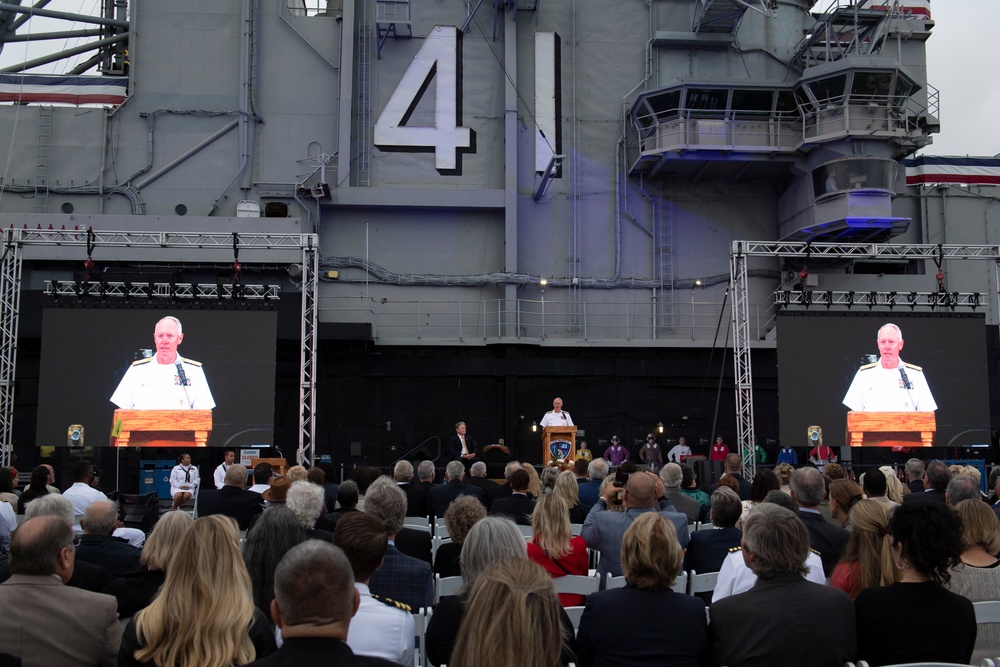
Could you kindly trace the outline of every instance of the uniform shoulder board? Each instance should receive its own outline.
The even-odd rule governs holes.
[[[919,371],[922,371],[922,367],[920,366],[905,362],[903,362],[903,365],[907,368]]]
[[[878,365],[879,362],[876,361],[868,364],[862,365],[859,370],[864,370],[872,368]]]
[[[130,365],[135,366],[145,364],[151,362],[153,359],[153,357],[147,357],[149,358],[145,358],[138,360],[135,361]]]
[[[811,548],[810,547],[809,551],[816,555],[821,557],[822,555],[820,552],[815,549]]]
[[[742,551],[742,546],[738,545],[733,547],[729,548],[728,552],[731,553],[737,553]]]
[[[202,365],[202,362],[197,361],[181,357],[181,359],[184,363],[199,367],[203,366]]]
[[[413,609],[408,605],[388,598],[384,598],[374,594],[370,597],[386,605],[409,613]]]

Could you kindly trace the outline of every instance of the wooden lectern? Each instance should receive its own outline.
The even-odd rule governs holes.
[[[133,410],[119,409],[114,411],[114,421],[111,436],[111,445],[118,447],[134,446],[139,447],[206,447],[212,428],[212,410]]]
[[[578,427],[572,426],[549,426],[543,428],[543,448],[542,465],[546,465],[551,460],[558,458],[563,458],[569,461],[574,461],[576,452],[575,445],[575,438]],[[558,456],[554,455],[551,448],[553,443],[563,443],[568,442],[568,450],[564,456]],[[560,448],[566,450],[565,445]]]
[[[849,411],[847,415],[847,442],[851,447],[872,446],[887,447],[894,446],[917,447],[931,447],[936,429],[935,412],[873,412]]]
[[[282,476],[286,474],[288,469],[287,460],[284,458],[259,458],[255,457],[251,459],[251,468],[255,467],[260,462],[269,463],[272,467],[273,471]]]

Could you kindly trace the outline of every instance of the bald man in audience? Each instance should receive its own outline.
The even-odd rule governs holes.
[[[355,655],[347,643],[352,618],[358,609],[360,601],[350,563],[341,549],[317,540],[307,540],[287,552],[277,567],[274,577],[275,597],[271,604],[271,616],[283,639],[282,647],[271,655],[251,663],[251,667],[313,667],[317,665],[336,665],[346,667],[393,667],[394,663],[382,659]]]
[[[236,520],[240,530],[247,530],[253,517],[262,512],[263,506],[261,494],[246,489],[247,473],[246,468],[241,465],[230,465],[223,475],[223,486],[219,489],[200,490],[197,501],[197,516],[209,516],[215,514],[220,514],[231,517]]]
[[[743,558],[757,577],[755,585],[747,592],[731,596],[714,603],[711,609],[709,665],[736,667],[744,665],[808,665],[812,667],[838,667],[856,658],[857,646],[854,606],[849,596],[842,591],[804,579],[806,557],[810,547],[809,535],[801,520],[790,510],[771,503],[758,504],[746,520],[743,539]]]
[[[951,479],[946,489],[946,502],[949,507],[953,508],[960,502],[964,500],[982,500],[979,482],[969,475],[956,475]]]
[[[662,481],[652,472],[636,472],[631,475],[623,490],[611,484],[606,486],[604,494],[600,497],[588,514],[581,533],[589,548],[600,551],[601,557],[597,567],[603,589],[607,572],[617,577],[623,574],[621,564],[621,545],[625,532],[637,516],[643,513],[657,511],[657,498],[662,497],[664,490]],[[670,510],[665,510],[658,513],[674,524],[681,547],[686,548],[689,542],[688,519],[686,515]],[[625,513],[608,511],[608,505],[619,492],[622,496],[626,509]]]
[[[112,502],[99,499],[89,506],[80,522],[85,534],[80,538],[76,551],[76,559],[102,567],[110,581],[115,581],[127,572],[139,570],[141,550],[131,546],[126,540],[112,536],[118,520],[118,510]]]
[[[75,561],[74,536],[70,526],[60,517],[46,516],[28,519],[18,527],[13,536],[10,554],[11,578],[0,586],[0,651],[21,657],[24,667],[112,667],[116,664],[123,628],[117,619],[117,603],[114,597],[70,587],[65,585],[72,575]]]
[[[698,520],[700,512],[700,504],[698,500],[681,492],[683,473],[681,467],[676,463],[669,463],[660,470],[659,475],[665,487],[665,498],[670,501],[677,510],[684,513],[692,523]]]

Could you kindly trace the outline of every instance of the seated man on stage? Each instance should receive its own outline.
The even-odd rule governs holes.
[[[125,374],[110,400],[120,408],[140,410],[185,409],[205,410],[214,408],[215,404],[201,363],[178,356],[177,349],[184,338],[181,323],[177,318],[168,316],[158,321],[154,330],[155,356],[133,362]]]
[[[898,355],[905,345],[901,331],[897,325],[888,323],[878,330],[877,341],[880,357],[878,361],[862,366],[857,372],[842,402],[852,410],[873,412],[935,411],[937,407],[921,367],[903,362]]]
[[[477,460],[476,442],[467,436],[467,426],[463,420],[455,424],[455,434],[450,437],[450,452],[453,460],[461,460],[467,471],[473,462]]]

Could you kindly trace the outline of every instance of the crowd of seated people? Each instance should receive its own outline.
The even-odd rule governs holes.
[[[669,464],[656,474],[632,464],[624,474],[596,458],[583,470],[542,472],[516,461],[506,467],[504,483],[468,484],[456,465],[435,485],[433,467],[419,466],[416,475],[431,488],[417,490],[412,464],[396,465],[390,477],[370,468],[352,475],[329,497],[328,476],[293,468],[287,478],[261,477],[260,506],[241,537],[235,508],[192,519],[188,512],[165,512],[139,549],[117,534],[115,504],[94,494],[80,520],[70,499],[49,488],[50,472],[40,466],[16,506],[24,505],[25,519],[10,534],[10,556],[0,562],[0,664],[154,666],[335,664],[412,664],[416,654],[436,665],[710,665],[803,664],[836,666],[863,659],[872,667],[918,661],[969,663],[1000,654],[1000,624],[977,624],[972,603],[1000,599],[1000,507],[991,507],[968,468],[953,470],[935,460],[922,465],[918,491],[899,481],[894,472],[872,468],[858,484],[838,465],[832,481],[810,465],[793,470],[785,493],[779,475],[763,471],[750,484],[730,463],[711,496],[689,484],[690,465]],[[693,597],[675,586],[684,572],[719,573],[715,592]],[[592,593],[557,594],[558,579],[566,575],[601,576]],[[463,578],[456,595],[435,596],[432,573]],[[418,653],[412,614],[434,609]],[[423,526],[406,526],[414,497],[421,503]],[[442,513],[448,538],[432,537],[437,511]],[[585,485],[596,487],[597,498],[588,509],[583,497]],[[890,499],[891,479],[900,483],[900,501]],[[90,485],[93,469],[75,483]],[[612,587],[606,575],[624,578]],[[750,501],[739,500],[749,484]]]

